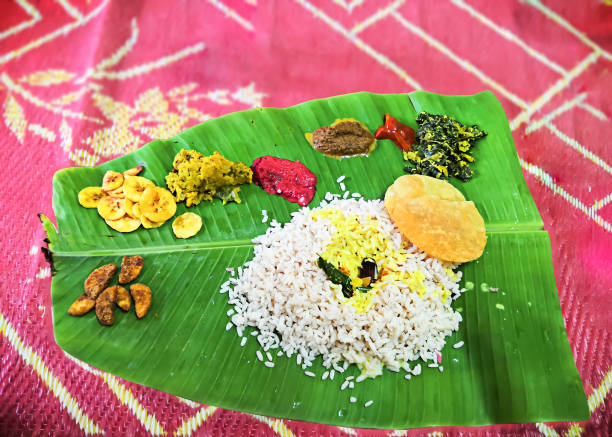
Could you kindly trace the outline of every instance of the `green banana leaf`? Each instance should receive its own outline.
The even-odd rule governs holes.
[[[587,403],[566,336],[554,278],[549,239],[522,175],[506,116],[493,93],[485,92],[471,96],[444,96],[421,92],[387,95],[359,93],[311,101],[287,109],[261,108],[226,115],[194,127],[169,140],[157,140],[134,152],[94,168],[69,168],[56,172],[53,181],[53,206],[57,220],[57,235],[45,220],[56,271],[52,281],[54,335],[59,346],[74,357],[123,378],[199,402],[257,414],[352,427],[405,428],[439,425],[478,425],[519,422],[585,420],[589,417]],[[242,204],[203,203],[191,210],[203,216],[203,231],[187,241],[174,238],[170,221],[160,228],[121,234],[110,229],[94,210],[86,210],[78,205],[77,193],[86,186],[99,185],[106,169],[123,170],[138,165],[146,166],[143,175],[162,187],[175,155],[181,148],[192,148],[206,154],[218,151],[229,159],[249,163],[266,154],[303,162],[318,177],[317,194],[310,206],[316,206],[328,192],[340,192],[335,179],[344,174],[347,188],[368,198],[381,198],[394,179],[404,174],[401,151],[389,141],[380,141],[371,156],[337,160],[315,152],[302,135],[339,118],[352,117],[362,121],[374,132],[386,112],[415,128],[415,116],[420,110],[451,115],[466,124],[477,124],[489,134],[474,147],[475,175],[470,182],[451,181],[483,214],[489,242],[481,259],[462,265],[463,279],[476,285],[453,304],[465,318],[442,352],[444,372],[423,365],[423,374],[410,380],[385,370],[383,376],[340,391],[343,378],[321,381],[323,368],[319,359],[312,370],[318,378],[307,377],[293,359],[275,357],[275,368],[267,368],[257,361],[255,336],[242,348],[235,330],[226,331],[227,295],[218,292],[230,275],[224,268],[240,266],[254,254],[251,239],[265,232],[261,211],[284,223],[299,207],[250,184],[241,190]],[[119,264],[126,253],[145,256],[145,266],[138,281],[150,285],[154,298],[147,318],[138,321],[133,312],[116,311],[114,327],[102,327],[92,313],[77,319],[65,311],[82,291],[85,278],[94,268],[107,263]],[[351,365],[345,375],[359,375],[358,369]],[[483,283],[499,289],[496,293],[487,291]],[[177,215],[188,210],[182,203],[178,205]],[[460,349],[451,348],[458,341],[466,342]],[[367,400],[375,401],[368,409],[363,406]],[[349,403],[350,395],[358,398],[358,403]]]

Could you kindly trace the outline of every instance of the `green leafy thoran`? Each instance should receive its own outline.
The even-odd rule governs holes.
[[[420,125],[415,135],[416,143],[411,151],[405,153],[406,157],[412,165],[406,166],[404,170],[413,174],[419,174],[444,179],[455,177],[463,181],[467,181],[471,178],[473,173],[468,164],[474,162],[474,157],[469,153],[475,142],[488,134],[475,125],[468,127],[448,116],[432,114],[421,112],[415,120]]]

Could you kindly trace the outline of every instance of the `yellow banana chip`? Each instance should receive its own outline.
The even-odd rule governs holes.
[[[126,176],[124,184],[124,190],[126,197],[134,202],[139,202],[143,192],[144,192],[147,187],[154,186],[153,182],[143,177],[137,176]]]
[[[103,178],[102,189],[108,192],[116,189],[122,186],[124,181],[124,177],[122,173],[117,172],[108,170],[105,174]]]
[[[133,210],[133,206],[136,204],[129,199],[130,198],[125,198],[124,201],[124,208],[127,215],[133,218],[140,218],[136,216],[135,217]]]
[[[107,194],[99,187],[87,187],[78,192],[78,200],[80,205],[86,208],[97,208],[100,201]]]
[[[143,192],[139,202],[141,214],[153,222],[164,222],[176,214],[176,203],[173,195],[167,190],[163,188],[154,186],[149,186]]]
[[[143,166],[137,166],[123,172],[123,175],[126,176],[134,176],[139,174],[144,168]]]
[[[131,209],[131,211],[133,215],[133,217],[137,218],[141,218],[142,216],[142,214],[140,210],[140,206],[139,203],[133,203]]]
[[[115,230],[120,232],[125,233],[131,232],[135,230],[139,227],[141,223],[140,219],[134,218],[124,215],[124,216],[116,220],[105,219],[105,221],[109,226]]]
[[[188,212],[179,216],[174,220],[172,224],[172,228],[174,233],[177,238],[187,239],[197,234],[200,230],[202,226],[202,220],[200,216],[194,213]]]
[[[148,229],[157,228],[161,226],[165,223],[165,221],[155,222],[149,220],[144,214],[140,216],[140,219],[144,228]]]
[[[120,199],[107,196],[102,198],[98,204],[98,212],[100,216],[106,220],[115,220],[119,219],[125,215],[124,203],[124,199]]]
[[[124,199],[126,197],[124,193],[124,189],[123,184],[122,186],[114,190],[108,192],[107,194],[111,197]]]

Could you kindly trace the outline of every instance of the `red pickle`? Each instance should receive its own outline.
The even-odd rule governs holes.
[[[412,146],[415,142],[414,136],[416,131],[400,122],[396,119],[388,114],[385,114],[384,125],[377,128],[375,135],[376,140],[385,139],[392,140],[402,151],[412,151]]]

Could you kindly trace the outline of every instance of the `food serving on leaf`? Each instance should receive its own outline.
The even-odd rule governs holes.
[[[476,141],[486,136],[486,132],[480,129],[476,125],[466,126],[451,117],[444,115],[439,115],[422,112],[416,118],[419,127],[415,135],[416,142],[413,146],[413,150],[405,153],[410,164],[404,170],[413,174],[419,174],[444,179],[455,177],[465,182],[471,179],[473,172],[469,165],[475,161],[470,152]]]
[[[428,254],[445,261],[461,263],[477,259],[482,255],[487,239],[484,221],[472,201],[466,201],[462,193],[447,182],[426,176],[416,175],[407,175],[397,179],[386,193],[384,203],[387,211],[403,236]]]
[[[115,305],[126,312],[130,310],[132,297],[134,299],[136,315],[139,319],[144,317],[147,313],[151,303],[151,291],[149,287],[143,284],[132,284],[129,291],[120,285],[109,286],[118,269],[116,264],[108,264],[95,269],[86,279],[84,285],[84,293],[75,300],[68,310],[68,314],[74,316],[82,316],[95,308],[96,317],[101,325],[112,326],[114,323]],[[144,265],[144,258],[140,256],[123,256],[118,281],[118,283],[124,285],[133,281],[139,276]]]
[[[186,239],[190,238],[196,235],[200,230],[202,226],[202,220],[200,216],[196,214],[191,212],[187,212],[175,218],[172,224],[172,228],[174,233],[177,238]]]
[[[142,165],[122,172],[110,171],[105,173],[101,187],[87,187],[78,192],[78,200],[80,205],[86,208],[96,208],[99,214],[112,229],[124,233],[132,232],[142,226],[147,229],[160,227],[176,213],[176,204],[171,194],[164,188],[156,186],[151,180],[137,175],[143,170]]]
[[[305,208],[292,214],[292,220],[283,226],[273,222],[265,234],[255,239],[254,258],[239,269],[239,275],[223,285],[220,291],[229,293],[228,303],[235,307],[231,320],[242,337],[247,327],[256,328],[257,338],[264,351],[275,349],[290,357],[297,354],[297,363],[307,370],[320,355],[325,368],[343,372],[343,363],[356,364],[362,371],[361,378],[381,376],[383,365],[393,371],[420,372],[420,366],[410,369],[416,360],[437,362],[447,336],[458,329],[461,315],[452,309],[451,302],[465,291],[458,286],[462,273],[453,271],[459,265],[450,261],[456,257],[435,246],[420,247],[403,232],[405,203],[415,199],[430,198],[438,202],[449,202],[449,209],[466,202],[460,192],[446,182],[424,176],[404,176],[389,188],[388,201],[355,199],[334,199],[313,209]],[[423,203],[422,227],[430,226],[440,240],[448,239],[461,247],[455,251],[472,255],[484,248],[484,227],[475,218],[458,227],[451,218],[447,227],[439,218],[440,208],[435,207],[428,213],[429,203]],[[463,238],[472,226],[483,232],[483,241]]]
[[[345,118],[343,119],[338,119],[329,126],[324,126],[311,133],[305,133],[305,137],[314,149],[322,153],[327,156],[338,158],[360,155],[368,155],[373,151],[376,145],[376,140],[375,138],[364,123],[351,118]]]
[[[402,151],[406,152],[411,151],[414,142],[415,131],[408,126],[402,123],[387,113],[384,119],[384,124],[378,128],[375,133],[375,137],[377,140],[388,139],[394,142]]]
[[[175,156],[170,173],[166,177],[166,182],[169,189],[174,195],[177,202],[184,201],[187,207],[197,205],[202,201],[211,201],[216,197],[221,199],[224,204],[231,202],[242,203],[239,197],[240,185],[252,183],[252,172],[248,166],[241,162],[234,162],[227,159],[217,152],[210,156],[206,156],[194,150],[183,149]]]
[[[294,161],[270,156],[264,156],[255,159],[251,167],[253,174],[253,182],[264,189],[267,193],[280,196],[286,200],[304,206],[308,205],[314,197],[316,192],[317,177],[305,165],[298,161]]]

